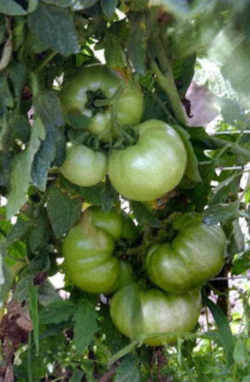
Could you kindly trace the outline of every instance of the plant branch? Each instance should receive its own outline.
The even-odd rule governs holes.
[[[55,57],[56,54],[57,56],[57,52],[53,52],[55,51],[52,52],[46,57],[45,58],[42,62],[38,67],[36,70],[36,73],[38,73],[42,71],[44,67],[46,67],[49,62]]]
[[[180,97],[176,86],[170,62],[166,54],[162,44],[159,38],[156,38],[152,41],[152,45],[154,45],[154,51],[157,51],[157,56],[155,57],[152,53],[151,62],[151,68],[157,79],[159,86],[164,90],[168,97],[171,105],[172,110],[176,118],[181,124],[186,125],[186,119],[184,109],[182,105]],[[157,61],[160,61],[158,66]]]

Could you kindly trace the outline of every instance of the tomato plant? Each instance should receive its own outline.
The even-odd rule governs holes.
[[[249,125],[249,62],[250,52],[249,31],[250,1],[158,0],[0,0],[0,345],[1,351],[0,380],[9,382],[143,381],[247,382],[249,378],[248,356],[249,318],[248,298],[249,238],[249,168],[250,156]]]
[[[113,71],[103,65],[92,65],[79,70],[75,76],[70,78],[64,84],[61,96],[62,103],[66,112],[71,113],[81,114],[89,119],[88,128],[91,133],[98,135],[102,139],[107,140],[110,136],[112,124],[112,120],[121,126],[128,125],[134,125],[141,121],[143,110],[143,94],[138,85],[131,81],[124,79]]]
[[[60,170],[64,177],[74,184],[87,187],[92,186],[98,183],[103,180],[106,174],[107,170],[107,160],[105,154],[100,152],[96,152],[89,148],[83,145],[71,145],[67,149],[66,157],[64,162]]]
[[[84,213],[79,223],[71,229],[63,243],[63,253],[65,260],[65,269],[66,273],[72,282],[82,290],[92,293],[109,293],[115,290],[119,286],[127,283],[133,276],[128,264],[122,264],[113,254],[115,246],[115,241],[122,237],[123,231],[123,216],[114,210],[109,212],[105,212],[98,208],[94,207],[90,207]]]
[[[164,122],[156,120],[149,120],[137,126],[139,136],[139,140],[135,145],[122,150],[113,150],[109,159],[108,172],[111,182],[116,190],[128,199],[139,201],[151,201],[170,191],[179,184],[185,171],[187,158],[186,151],[181,139],[174,129]]]
[[[188,289],[200,286],[219,273],[223,266],[224,260],[226,239],[223,230],[218,226],[210,226],[200,223],[192,223],[181,230],[172,243],[166,243],[153,246],[148,253],[146,261],[146,267],[149,278],[157,285],[166,291],[177,293],[183,293]]]
[[[188,331],[190,331],[195,327],[200,313],[201,305],[200,290],[193,290],[180,296],[174,295],[168,295],[157,289],[142,290],[137,284],[130,284],[117,292],[112,299],[110,311],[112,319],[117,328],[125,335],[132,339],[142,341],[146,344],[153,346],[158,346],[163,344],[176,342],[177,337]]]

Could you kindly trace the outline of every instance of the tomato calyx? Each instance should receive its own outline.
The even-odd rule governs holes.
[[[86,92],[87,96],[86,109],[91,111],[92,116],[96,115],[100,112],[105,112],[112,103],[112,101],[106,97],[102,90],[100,89],[99,89],[95,91],[89,90]]]

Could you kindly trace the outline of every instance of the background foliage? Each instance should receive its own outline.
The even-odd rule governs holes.
[[[248,363],[250,347],[247,272],[249,261],[250,182],[249,75],[250,40],[249,27],[250,8],[247,0],[206,1],[90,0],[0,0],[0,183],[1,199],[0,222],[0,294],[3,318],[0,325],[1,352],[0,379],[6,382],[79,381],[139,381],[201,381],[250,382],[250,373]],[[204,307],[197,331],[179,340],[176,346],[168,346],[154,349],[131,344],[114,328],[109,316],[107,298],[81,293],[66,280],[63,288],[56,288],[49,278],[62,270],[61,240],[80,217],[82,202],[101,206],[107,210],[119,202],[119,197],[107,180],[93,187],[87,188],[72,185],[59,174],[58,169],[65,159],[65,145],[68,140],[94,147],[97,143],[79,129],[79,125],[88,124],[79,117],[66,120],[60,102],[59,93],[63,79],[84,65],[97,62],[102,56],[109,67],[128,76],[132,73],[140,83],[145,94],[146,104],[143,120],[156,117],[172,124],[183,138],[188,152],[188,170],[180,186],[171,193],[149,205],[133,202],[126,205],[132,217],[138,221],[140,238],[135,248],[124,248],[123,253],[134,266],[139,277],[144,250],[142,243],[150,243],[154,240],[171,239],[171,225],[174,217],[182,214],[203,213],[205,223],[221,222],[228,238],[226,264],[221,273],[203,289]],[[198,101],[202,103],[197,113],[208,110],[205,120],[212,104],[216,106],[217,121],[208,127],[194,124],[192,116]],[[199,98],[190,96],[191,105],[186,93],[193,78],[200,88]],[[148,8],[151,3],[163,4],[161,8]],[[181,102],[190,118],[187,124]]]

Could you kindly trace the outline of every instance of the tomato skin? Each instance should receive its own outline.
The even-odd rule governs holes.
[[[183,143],[181,139],[174,129],[164,122],[157,120],[149,120],[137,126],[139,137],[138,142],[133,146],[128,147],[123,150],[113,150],[109,159],[108,168],[108,172],[111,182],[115,189],[125,197],[132,200],[141,201],[151,201],[172,190],[181,180],[186,167],[187,157],[186,151]]]
[[[104,65],[97,64],[95,65],[87,66],[82,69],[80,69],[78,73],[63,84],[63,89],[61,93],[61,101],[66,113],[79,113],[89,118],[88,130],[106,141],[110,136],[110,132],[112,125],[112,114],[116,112],[117,121],[121,126],[128,125],[135,125],[139,123],[143,114],[144,104],[144,99],[143,94],[139,86],[131,82],[124,80]],[[88,106],[88,91],[95,92],[101,90],[103,94],[108,100],[117,95],[112,103],[103,110],[99,111],[94,115],[93,111]]]
[[[180,335],[193,329],[197,322],[200,313],[201,305],[201,298],[199,289],[190,291],[184,295],[168,295],[157,289],[143,290],[137,284],[133,283],[117,291],[111,301],[110,311],[112,320],[114,324],[120,332],[131,339],[140,340],[151,346],[157,346],[169,343],[173,344]]]
[[[87,292],[92,293],[111,293],[117,288],[124,285],[132,280],[132,271],[128,268],[131,266],[122,264],[113,254],[115,243],[122,235],[122,215],[115,211],[105,212],[96,207],[89,207],[83,215],[79,223],[70,230],[63,243],[63,253],[65,261],[64,266],[67,275],[74,285]]]
[[[107,172],[107,160],[106,155],[100,152],[96,152],[89,148],[83,145],[70,145],[67,149],[65,161],[59,171],[64,175],[64,177],[72,183],[80,186],[87,187],[95,185],[103,180]]]
[[[224,263],[224,255],[226,240],[223,230],[218,226],[209,226],[202,223],[194,223],[184,228],[171,243],[162,244],[154,246],[149,250],[146,260],[146,265],[147,273],[152,282],[164,290],[169,292],[178,293],[182,293],[191,288],[199,287],[220,272]]]

